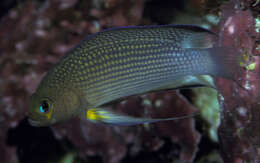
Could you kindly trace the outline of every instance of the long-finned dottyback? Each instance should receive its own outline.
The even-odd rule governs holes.
[[[51,124],[68,119],[73,116],[85,116],[88,109],[96,108],[115,100],[132,95],[136,95],[159,90],[170,89],[174,89],[196,85],[213,86],[201,78],[201,75],[209,75],[222,77],[233,79],[235,72],[239,65],[235,49],[228,47],[219,47],[217,44],[218,39],[217,35],[210,31],[197,26],[185,25],[167,25],[165,26],[156,26],[117,28],[103,31],[92,35],[88,37],[68,52],[68,54],[56,65],[51,69],[43,79],[35,93],[31,96],[29,115],[30,121],[36,125],[46,125]],[[48,109],[44,111],[43,106]]]

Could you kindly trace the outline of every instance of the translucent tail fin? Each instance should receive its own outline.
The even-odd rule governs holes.
[[[212,58],[213,64],[213,73],[215,73],[211,75],[216,76],[222,77],[235,81],[237,81],[237,79],[241,74],[243,70],[243,69],[240,65],[241,55],[238,50],[235,49],[231,47],[215,47],[209,49],[211,60]]]
[[[236,48],[232,47],[217,47],[213,48],[210,48],[210,56],[212,59],[214,63],[213,64],[213,76],[223,77],[229,79],[233,81],[241,88],[250,94],[247,89],[240,83],[247,80],[249,79],[246,79],[246,74],[248,70],[248,66],[250,62],[248,58],[243,55],[242,52],[238,51]]]

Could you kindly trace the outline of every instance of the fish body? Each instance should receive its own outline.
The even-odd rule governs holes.
[[[29,113],[30,121],[35,125],[48,125],[71,118],[73,116],[85,115],[88,109],[100,107],[105,104],[124,97],[141,94],[159,90],[174,89],[196,85],[215,87],[214,85],[205,81],[201,78],[204,75],[218,76],[232,79],[238,64],[234,54],[235,52],[232,48],[220,47],[216,47],[217,35],[201,27],[185,25],[168,25],[166,26],[156,26],[138,27],[118,28],[107,30],[90,36],[81,42],[75,47],[56,65],[48,72],[41,82],[35,93],[31,96]],[[40,106],[48,106],[45,113],[44,109],[39,110]]]

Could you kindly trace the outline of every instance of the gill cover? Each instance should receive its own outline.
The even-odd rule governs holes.
[[[76,114],[80,107],[80,101],[76,93],[70,89],[64,88],[63,87],[63,91],[59,91],[58,89],[54,90],[47,90],[51,88],[46,87],[48,88],[38,90],[31,96],[30,100],[29,117],[29,121],[32,125],[37,126],[45,126],[53,124],[57,122],[61,122],[70,118]]]

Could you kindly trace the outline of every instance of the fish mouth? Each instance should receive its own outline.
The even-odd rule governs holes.
[[[32,126],[37,127],[41,126],[40,123],[40,122],[30,119],[28,119],[29,124]]]

